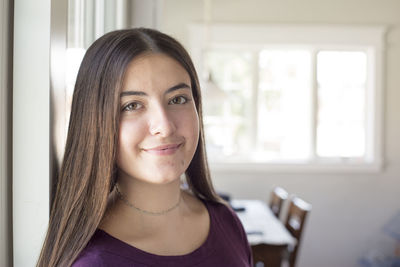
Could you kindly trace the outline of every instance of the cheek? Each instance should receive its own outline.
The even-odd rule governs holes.
[[[197,145],[199,137],[199,120],[197,114],[195,110],[185,116],[181,116],[179,120],[181,124],[181,126],[180,126],[183,130],[185,137],[191,141],[196,148],[198,146]]]
[[[117,157],[118,161],[119,161],[123,160],[124,154],[125,156],[128,152],[130,153],[136,149],[142,138],[144,127],[140,126],[140,122],[125,120],[127,121],[121,121],[120,125],[118,146]]]

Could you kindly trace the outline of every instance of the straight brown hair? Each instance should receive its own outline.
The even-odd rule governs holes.
[[[198,78],[193,64],[188,54],[181,44],[171,37],[156,30],[142,28],[114,31],[106,34],[94,42],[87,51],[80,66],[74,91],[68,133],[64,155],[57,181],[55,197],[52,205],[48,229],[37,265],[39,267],[69,266],[73,263],[84,248],[96,230],[106,210],[108,198],[116,182],[116,155],[118,139],[120,106],[120,92],[125,72],[129,63],[138,56],[144,53],[163,53],[174,59],[182,65],[190,76],[193,96],[199,116],[200,126],[200,136],[197,148],[193,158],[185,174],[190,190],[199,198],[216,202],[221,202],[211,183],[205,151],[200,88]]]

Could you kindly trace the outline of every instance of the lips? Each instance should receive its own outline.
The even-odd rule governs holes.
[[[173,154],[180,148],[181,144],[169,144],[167,145],[163,145],[150,148],[146,149],[143,149],[144,151],[154,155],[171,155]]]

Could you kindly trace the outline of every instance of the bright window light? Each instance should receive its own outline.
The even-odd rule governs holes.
[[[212,168],[220,170],[262,170],[287,171],[294,170],[365,171],[379,171],[382,165],[382,111],[383,87],[382,74],[385,27],[271,25],[244,25],[218,24],[209,26],[209,37],[205,38],[200,33],[203,25],[193,25],[190,29],[191,53],[199,73],[203,95],[204,121],[207,151]]]
[[[323,157],[342,157],[346,158],[357,157],[364,157],[366,150],[366,107],[367,57],[365,52],[353,51],[355,52],[339,51],[321,51],[318,55],[317,61],[318,99],[317,146],[317,155]]]

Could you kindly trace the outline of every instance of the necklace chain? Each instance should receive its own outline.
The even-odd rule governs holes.
[[[160,211],[156,212],[152,211],[144,210],[135,206],[127,200],[123,194],[120,191],[117,185],[116,186],[116,191],[121,200],[128,206],[140,212],[150,215],[156,216],[163,215],[175,209],[179,206],[181,201],[181,197],[179,197],[179,198],[176,204],[175,204],[171,207],[165,210]]]

